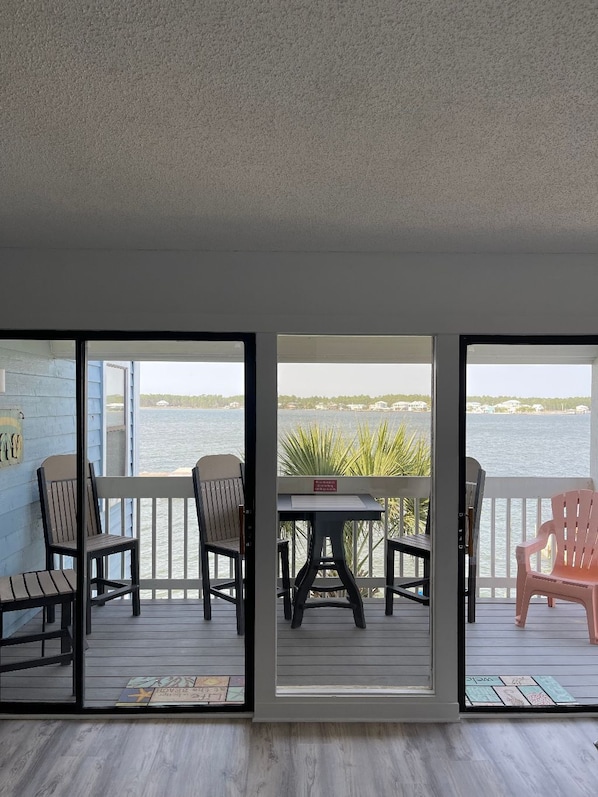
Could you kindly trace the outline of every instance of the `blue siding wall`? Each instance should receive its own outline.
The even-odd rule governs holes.
[[[6,373],[6,393],[0,395],[0,409],[15,408],[23,412],[23,463],[0,468],[0,575],[6,575],[45,567],[45,552],[36,471],[43,460],[53,454],[70,453],[76,450],[75,395],[75,364],[73,360],[53,358],[49,341],[0,341],[0,362]],[[89,421],[90,455],[93,460],[100,455],[101,419],[101,402],[98,389],[98,364],[90,364]],[[10,612],[5,618],[5,633],[10,633],[23,620]]]

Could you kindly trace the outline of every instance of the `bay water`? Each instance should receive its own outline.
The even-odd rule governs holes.
[[[466,419],[466,453],[479,461],[489,477],[497,476],[588,477],[590,470],[590,415],[539,414],[467,414]],[[244,414],[242,409],[199,409],[149,408],[140,410],[139,451],[139,473],[187,474],[201,456],[209,454],[232,453],[244,459]],[[352,438],[361,424],[374,428],[386,421],[391,431],[404,423],[409,433],[420,435],[429,441],[431,437],[431,414],[410,412],[280,410],[278,414],[278,439],[298,426],[332,426]],[[505,502],[497,502],[495,509],[496,540],[492,544],[489,504],[481,517],[479,563],[481,576],[490,574],[491,568],[497,576],[515,572],[514,538],[507,547],[507,522]],[[175,539],[173,557],[176,568],[183,568],[182,546]],[[512,514],[513,528],[521,528],[521,506],[513,501]],[[374,551],[374,570],[383,572],[383,547]],[[535,515],[530,511],[525,534],[532,537],[535,532]],[[197,554],[192,545],[187,555],[190,573],[197,564]],[[166,529],[166,506],[158,508],[164,516],[159,526]],[[543,511],[549,511],[548,502],[543,502]],[[166,567],[166,562],[160,562],[159,569]],[[149,564],[142,563],[144,571]]]
[[[467,414],[466,419],[466,454],[479,460],[489,476],[529,476],[588,477],[590,470],[590,414],[501,414]],[[244,415],[242,409],[193,409],[153,408],[140,410],[139,449],[139,469],[141,473],[169,473],[180,469],[189,470],[202,455],[231,452],[244,459]],[[280,410],[278,414],[279,439],[295,427],[315,424],[334,427],[350,438],[354,436],[360,423],[373,429],[383,422],[387,422],[391,431],[404,423],[410,433],[423,436],[429,442],[431,435],[431,413],[409,412]]]

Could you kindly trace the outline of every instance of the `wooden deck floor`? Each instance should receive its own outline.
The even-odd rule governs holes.
[[[86,696],[88,706],[113,706],[130,677],[145,675],[241,675],[244,671],[244,640],[236,635],[233,607],[215,602],[212,622],[204,622],[201,604],[195,601],[143,601],[141,617],[133,618],[128,603],[115,602],[93,611],[93,628],[86,656]],[[324,608],[307,611],[301,628],[295,630],[280,616],[278,630],[278,682],[280,686],[428,686],[430,670],[428,610],[409,601],[397,602],[394,617],[385,617],[383,601],[371,601],[366,604],[367,629],[356,629],[350,612]],[[513,603],[479,603],[477,623],[467,626],[467,673],[471,675],[553,675],[580,703],[598,705],[598,647],[589,644],[583,607],[560,602],[553,611],[544,604],[532,605],[526,629],[515,628]],[[51,666],[0,675],[0,698],[4,700],[51,701],[71,699],[70,667]],[[2,662],[18,655],[19,647],[1,649]]]

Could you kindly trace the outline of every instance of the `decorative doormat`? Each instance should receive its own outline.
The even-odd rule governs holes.
[[[115,705],[129,707],[135,706],[142,707],[200,705],[223,705],[240,704],[244,702],[245,681],[244,676],[139,676],[130,679]]]
[[[551,676],[466,676],[466,705],[473,706],[515,706],[527,708],[539,706],[570,705],[576,704],[575,698]]]

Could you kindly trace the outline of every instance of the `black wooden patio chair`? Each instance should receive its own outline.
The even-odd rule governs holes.
[[[41,655],[13,658],[0,657],[0,673],[8,672],[59,663],[65,665],[73,661],[73,646],[70,628],[76,591],[76,574],[73,569],[61,570],[36,571],[0,577],[0,650],[6,647],[36,642],[41,642]],[[42,609],[42,631],[18,633],[5,638],[3,620],[5,612]],[[57,605],[61,605],[61,630],[46,630],[46,613],[50,608],[54,610]],[[60,653],[45,656],[45,644],[47,640],[56,638],[61,640]]]
[[[137,538],[106,533],[102,531],[94,469],[92,463],[87,462],[86,545],[88,565],[86,632],[91,633],[91,606],[101,606],[113,599],[131,594],[133,615],[137,617],[140,613],[139,578],[139,542]],[[46,549],[46,569],[53,569],[55,555],[69,556],[77,559],[76,520],[77,503],[76,455],[49,456],[37,471]],[[130,582],[122,580],[116,581],[107,577],[108,567],[107,559],[111,554],[130,554]],[[53,622],[53,607],[48,608],[48,621]]]
[[[204,619],[211,620],[211,597],[215,596],[234,604],[236,608],[237,634],[244,634],[245,622],[243,576],[243,564],[245,553],[243,530],[244,486],[240,459],[230,454],[204,456],[199,459],[192,472],[199,527],[201,571]],[[281,571],[281,586],[276,588],[278,596],[283,598],[285,619],[291,620],[291,594],[288,540],[278,539],[277,546]],[[224,580],[211,579],[209,554],[227,557],[232,563],[232,577]]]
[[[430,512],[428,514],[424,533],[406,534],[400,537],[388,538],[386,546],[385,612],[387,616],[393,614],[393,596],[397,595],[424,605],[430,605],[430,561],[431,557]],[[475,622],[475,606],[477,583],[477,552],[481,511],[485,478],[485,472],[475,458],[469,457],[466,460],[466,509],[467,513],[466,532],[467,578],[465,593],[467,600],[467,622]],[[395,557],[401,554],[408,555],[421,562],[422,575],[414,578],[395,579]]]

